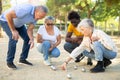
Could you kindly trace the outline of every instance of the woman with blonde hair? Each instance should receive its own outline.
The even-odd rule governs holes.
[[[45,24],[39,27],[39,29],[37,35],[37,48],[40,53],[43,53],[44,60],[44,64],[47,65],[51,65],[50,58],[55,57],[59,57],[60,56],[60,52],[58,48],[57,47],[61,42],[61,38],[60,31],[54,24],[54,18],[51,16],[47,16],[45,19]]]

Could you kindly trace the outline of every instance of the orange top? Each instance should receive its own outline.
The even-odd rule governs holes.
[[[75,26],[70,23],[68,27],[68,30],[66,31],[71,32],[76,36],[83,36],[83,34],[82,33],[78,31],[76,27],[73,27]]]

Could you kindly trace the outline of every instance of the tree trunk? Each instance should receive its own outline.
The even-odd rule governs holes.
[[[59,28],[60,26],[60,31],[62,31],[62,23],[60,19],[60,24]]]
[[[120,36],[120,17],[119,15],[119,20],[118,31],[118,36]]]
[[[88,11],[87,18],[89,18],[90,20],[91,16],[91,11]]]
[[[95,19],[95,27],[97,25],[97,21]]]
[[[0,0],[0,15],[2,11],[2,0]],[[0,37],[2,37],[2,30],[0,26]]]
[[[65,15],[65,32],[67,32],[67,12]]]

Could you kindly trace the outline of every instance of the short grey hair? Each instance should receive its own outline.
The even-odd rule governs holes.
[[[54,21],[56,19],[52,16],[46,16],[45,19],[45,21],[50,20]]]
[[[84,19],[78,24],[78,28],[82,27],[80,26],[85,27],[90,27],[94,28],[94,24],[92,20],[90,19],[86,19],[88,18]]]
[[[48,13],[48,9],[47,6],[39,5],[41,6],[36,6],[35,9],[41,10],[41,9],[46,13]]]

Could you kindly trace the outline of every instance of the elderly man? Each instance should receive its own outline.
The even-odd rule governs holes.
[[[41,19],[45,17],[48,11],[47,7],[43,6],[34,6],[30,4],[20,4],[22,5],[18,5],[13,7],[6,11],[2,14],[1,13],[0,20],[0,24],[2,27],[4,31],[5,31],[9,38],[8,48],[7,57],[7,66],[11,69],[17,69],[17,68],[13,62],[16,50],[16,45],[18,41],[20,35],[21,37],[24,41],[24,42],[21,55],[20,56],[19,63],[27,64],[28,65],[32,65],[32,63],[31,63],[26,60],[28,56],[29,50],[31,48],[34,46],[34,40],[33,33],[33,29],[37,21],[37,20]],[[28,25],[27,29],[25,25],[26,24]]]

